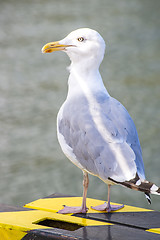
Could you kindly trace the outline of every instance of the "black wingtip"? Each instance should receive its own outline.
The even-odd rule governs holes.
[[[149,193],[145,193],[145,196],[148,201],[149,204],[151,204],[151,198]]]

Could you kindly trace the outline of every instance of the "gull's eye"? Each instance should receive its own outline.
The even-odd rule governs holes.
[[[80,42],[83,42],[84,40],[84,38],[83,37],[79,37],[77,40]]]

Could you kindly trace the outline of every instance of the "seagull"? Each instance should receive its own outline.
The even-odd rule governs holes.
[[[91,207],[95,210],[108,212],[118,210],[124,207],[124,205],[115,205],[110,203],[110,190],[111,186],[117,184],[136,190],[144,192],[147,199],[151,204],[150,193],[160,195],[160,188],[145,179],[145,174],[141,148],[135,125],[126,108],[118,101],[109,94],[104,85],[99,71],[99,67],[103,59],[105,51],[105,42],[101,36],[97,31],[87,28],[80,28],[72,32],[63,39],[59,41],[47,43],[42,49],[42,53],[50,53],[56,51],[63,51],[69,56],[71,63],[69,68],[68,91],[67,97],[60,109],[57,118],[57,136],[62,150],[68,159],[83,171],[83,197],[81,206],[66,206],[58,212],[62,214],[73,213],[85,213],[89,210],[86,205],[87,191],[89,183],[88,173],[99,178],[108,185],[108,201],[101,205]]]

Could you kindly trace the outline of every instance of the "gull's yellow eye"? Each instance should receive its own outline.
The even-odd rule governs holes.
[[[83,37],[79,37],[77,40],[80,42],[84,41],[84,38]]]

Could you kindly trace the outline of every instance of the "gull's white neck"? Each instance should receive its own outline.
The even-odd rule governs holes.
[[[107,95],[109,96],[109,95],[103,83],[101,76],[97,67],[88,68],[83,64],[74,64],[72,63],[70,67],[70,75],[68,81],[68,97],[79,94],[92,95],[98,92],[103,92]]]

